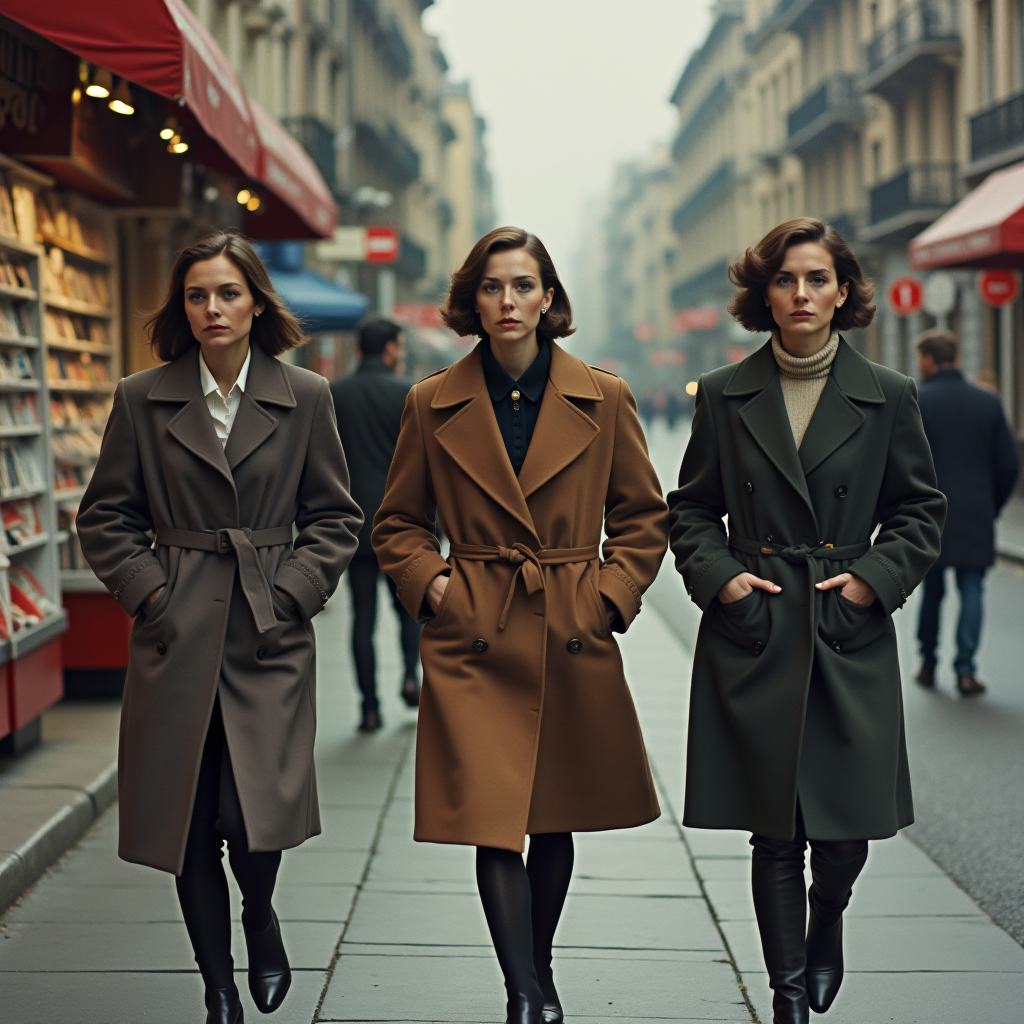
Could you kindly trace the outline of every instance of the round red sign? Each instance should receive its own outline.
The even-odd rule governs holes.
[[[888,293],[889,303],[894,312],[903,316],[911,315],[921,311],[923,300],[923,285],[917,278],[907,276],[895,279],[890,286]]]
[[[978,288],[981,298],[988,304],[995,307],[1002,307],[1015,301],[1020,291],[1020,278],[1016,272],[1008,270],[989,270],[980,274],[978,280]]]

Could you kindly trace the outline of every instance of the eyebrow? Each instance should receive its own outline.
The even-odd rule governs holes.
[[[530,274],[526,274],[522,275],[518,275],[512,279],[514,281],[529,280],[536,280],[535,276]],[[486,276],[481,279],[481,283],[490,282],[501,283],[499,278],[491,276]]]
[[[827,274],[833,272],[825,268],[820,268],[809,271],[807,273],[811,275],[818,274]],[[795,275],[794,271],[783,268],[776,272],[779,274],[784,274]]]
[[[228,287],[241,288],[240,284],[236,282],[223,282],[215,286],[217,288],[223,288]],[[190,286],[186,286],[186,290],[197,290],[206,291],[207,289],[201,285],[192,285]]]

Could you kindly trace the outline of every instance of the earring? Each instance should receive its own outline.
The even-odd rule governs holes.
[[[261,316],[260,315],[260,311],[257,311],[253,314],[257,317]]]
[[[546,315],[547,311],[547,307],[542,307],[540,313],[541,311],[541,315]]]

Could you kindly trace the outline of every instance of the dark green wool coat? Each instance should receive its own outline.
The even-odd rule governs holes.
[[[671,505],[670,545],[689,594],[703,612],[694,658],[690,708],[684,821],[688,826],[745,830],[775,838],[793,838],[798,799],[809,838],[835,840],[886,838],[913,821],[893,612],[902,606],[938,556],[946,503],[937,485],[912,379],[866,360],[841,339],[832,369],[798,453],[795,445],[770,342],[739,364],[706,374],[699,383],[692,431]],[[813,584],[844,571],[855,573],[873,587],[879,599],[870,607],[855,606],[835,589],[819,593]],[[724,583],[744,570],[781,585],[777,596],[761,590],[726,606],[715,597]]]

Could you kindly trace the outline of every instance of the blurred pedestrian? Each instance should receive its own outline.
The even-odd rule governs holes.
[[[958,691],[963,697],[984,694],[986,687],[976,679],[976,655],[980,642],[983,614],[983,588],[986,572],[995,561],[994,522],[1014,489],[1019,469],[1018,451],[998,396],[966,381],[959,367],[959,344],[956,335],[946,330],[929,330],[920,335],[916,342],[922,383],[919,400],[925,431],[932,450],[939,487],[949,500],[939,559],[925,577],[918,629],[921,667],[915,679],[925,688],[934,688],[941,607],[945,592],[946,569],[953,568],[961,600],[954,665]]]
[[[135,622],[131,635],[118,761],[119,856],[173,873],[183,916],[206,990],[207,1024],[241,1024],[243,1012],[233,973],[231,907],[222,861],[224,841],[243,899],[241,921],[247,949],[249,989],[258,1009],[267,1014],[281,1005],[292,979],[272,898],[282,852],[321,832],[313,756],[315,735],[315,638],[311,620],[324,606],[355,549],[361,515],[349,492],[345,461],[324,379],[274,357],[306,341],[300,327],[276,294],[260,258],[239,234],[217,232],[178,252],[165,302],[148,323],[155,355],[168,364],[136,373],[119,382],[96,468],[82,502],[76,528],[91,567]],[[143,1020],[151,1010],[127,1015]]]
[[[358,686],[362,697],[360,731],[373,732],[381,728],[382,720],[377,689],[374,637],[381,572],[370,541],[374,517],[384,497],[388,473],[399,436],[403,409],[413,381],[405,376],[405,337],[400,325],[384,318],[370,318],[359,325],[357,340],[360,362],[354,374],[331,383],[339,431],[350,469],[353,494],[365,517],[359,536],[359,548],[347,571],[352,600],[352,647]],[[404,667],[399,689],[406,706],[416,708],[419,702],[419,645],[421,628],[402,606],[394,583],[385,576],[399,621],[400,640]]]
[[[842,916],[867,857],[868,840],[890,837],[913,821],[896,638],[892,618],[938,555],[945,500],[938,490],[911,378],[866,361],[838,332],[868,326],[875,312],[872,287],[847,244],[834,229],[808,217],[780,224],[729,266],[730,278],[738,289],[729,311],[747,330],[772,333],[771,341],[743,360],[700,377],[692,429],[671,505],[670,543],[688,592],[703,611],[692,673],[684,823],[692,827],[751,831],[753,897],[777,1024],[807,1024],[810,1009],[823,1014],[835,999],[843,978]],[[804,890],[804,855],[809,842],[813,883]]]
[[[387,492],[373,531],[373,545],[410,613],[427,622],[423,638],[424,687],[416,744],[416,841],[475,845],[478,889],[506,986],[508,1022],[527,1024],[564,1020],[552,973],[552,944],[571,877],[574,855],[572,832],[638,827],[661,814],[637,718],[612,632],[624,632],[640,610],[640,595],[654,579],[664,553],[667,513],[629,389],[614,375],[588,366],[554,342],[573,333],[571,306],[541,240],[518,228],[500,228],[480,239],[454,277],[442,317],[454,332],[483,339],[454,366],[417,384],[410,395]],[[448,562],[441,558],[434,529],[435,511],[452,545]],[[527,834],[531,838],[526,865],[521,857]]]

